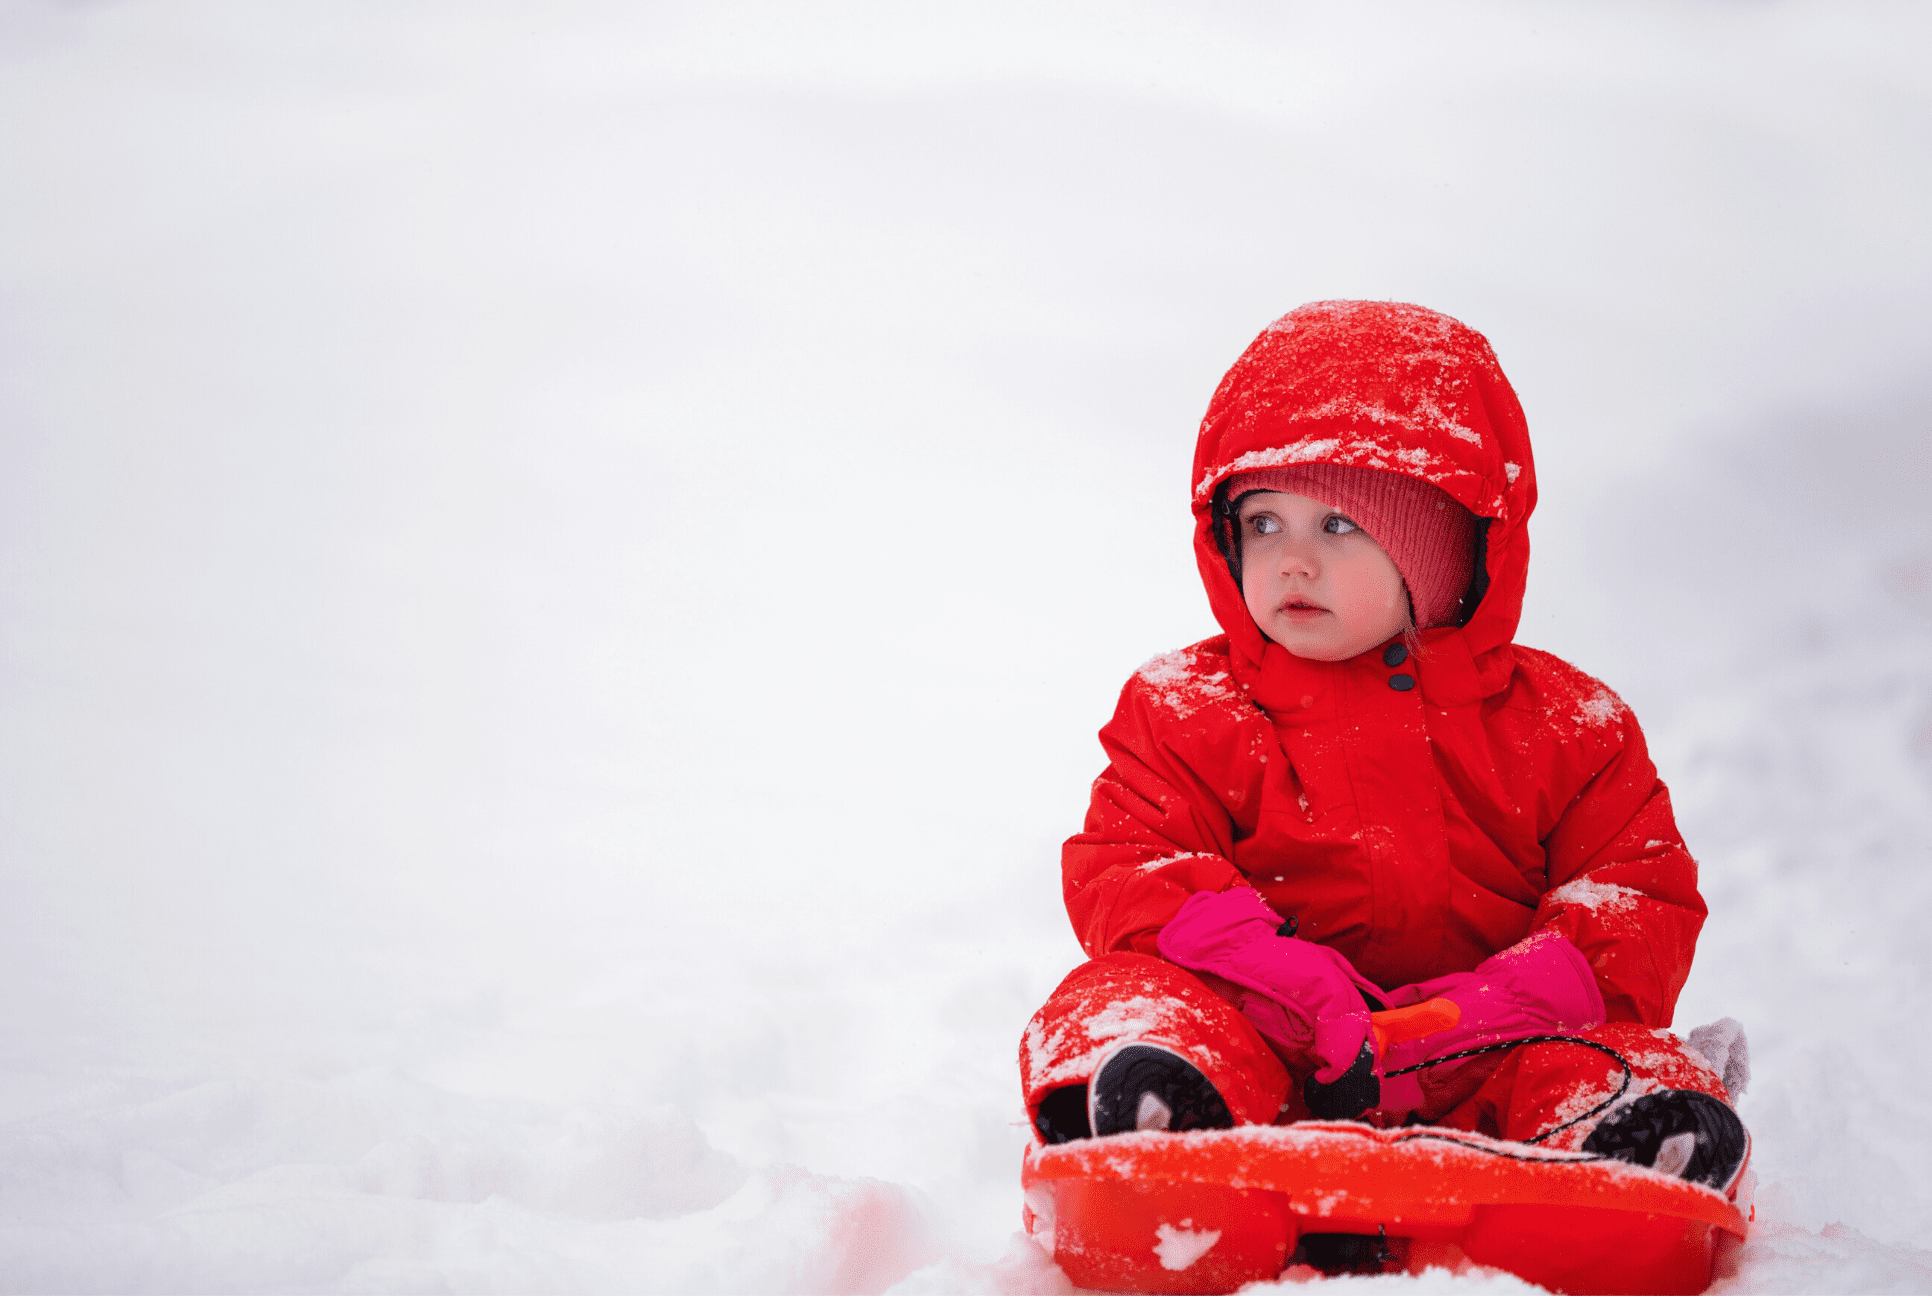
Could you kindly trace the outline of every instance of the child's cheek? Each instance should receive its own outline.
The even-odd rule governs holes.
[[[1252,617],[1258,625],[1265,625],[1268,617],[1272,610],[1266,579],[1255,574],[1254,569],[1250,568],[1243,576],[1243,591],[1244,601]]]

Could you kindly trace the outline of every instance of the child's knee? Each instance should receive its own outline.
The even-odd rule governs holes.
[[[1236,1124],[1273,1123],[1288,1091],[1288,1073],[1260,1035],[1235,1008],[1192,974],[1153,956],[1121,953],[1104,956],[1073,970],[1029,1023],[1019,1050],[1023,1090],[1030,1121],[1048,1137],[1041,1122],[1055,1129],[1074,1129],[1076,1111],[1086,1108],[1085,1090],[1103,1063],[1127,1045],[1144,1044],[1167,1050],[1200,1071]]]
[[[1585,1033],[1587,1037],[1614,1049],[1630,1067],[1635,1088],[1688,1090],[1703,1093],[1729,1104],[1733,1101],[1718,1071],[1701,1055],[1670,1031],[1645,1027],[1634,1023],[1610,1023]]]

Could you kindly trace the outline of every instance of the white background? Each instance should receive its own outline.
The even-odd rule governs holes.
[[[17,1291],[1053,1290],[1059,1275],[1018,1243],[1018,1032],[1078,952],[1058,903],[1057,842],[1077,828],[1117,688],[1143,659],[1214,632],[1188,550],[1187,475],[1195,425],[1221,372],[1265,323],[1301,301],[1340,296],[1413,300],[1458,316],[1492,339],[1529,412],[1543,493],[1523,636],[1606,678],[1644,719],[1714,908],[1677,1025],[1738,1015],[1754,1041],[1759,1230],[1722,1281],[1727,1290],[1930,1290],[1925,942],[1932,911],[1932,526],[1926,518],[1932,23],[1916,5],[693,5],[0,0],[0,1288]]]

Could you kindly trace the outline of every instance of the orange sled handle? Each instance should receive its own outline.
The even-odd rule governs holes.
[[[1388,1046],[1452,1028],[1460,1022],[1461,1010],[1453,1001],[1441,997],[1408,1007],[1372,1013],[1370,1017],[1378,1056],[1385,1052]]]

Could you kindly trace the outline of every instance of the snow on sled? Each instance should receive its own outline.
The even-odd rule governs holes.
[[[1350,1248],[1373,1269],[1415,1270],[1467,1260],[1509,1271],[1546,1288],[1565,1293],[1697,1293],[1709,1286],[1720,1234],[1744,1238],[1749,1223],[1736,1204],[1709,1188],[1619,1161],[1591,1160],[1457,1131],[1417,1127],[1383,1130],[1346,1121],[1179,1132],[1149,1131],[1033,1147],[1023,1165],[1027,1229],[1078,1287],[1130,1292],[1230,1293],[1246,1283],[1276,1278],[1304,1241],[1311,1257]]]

